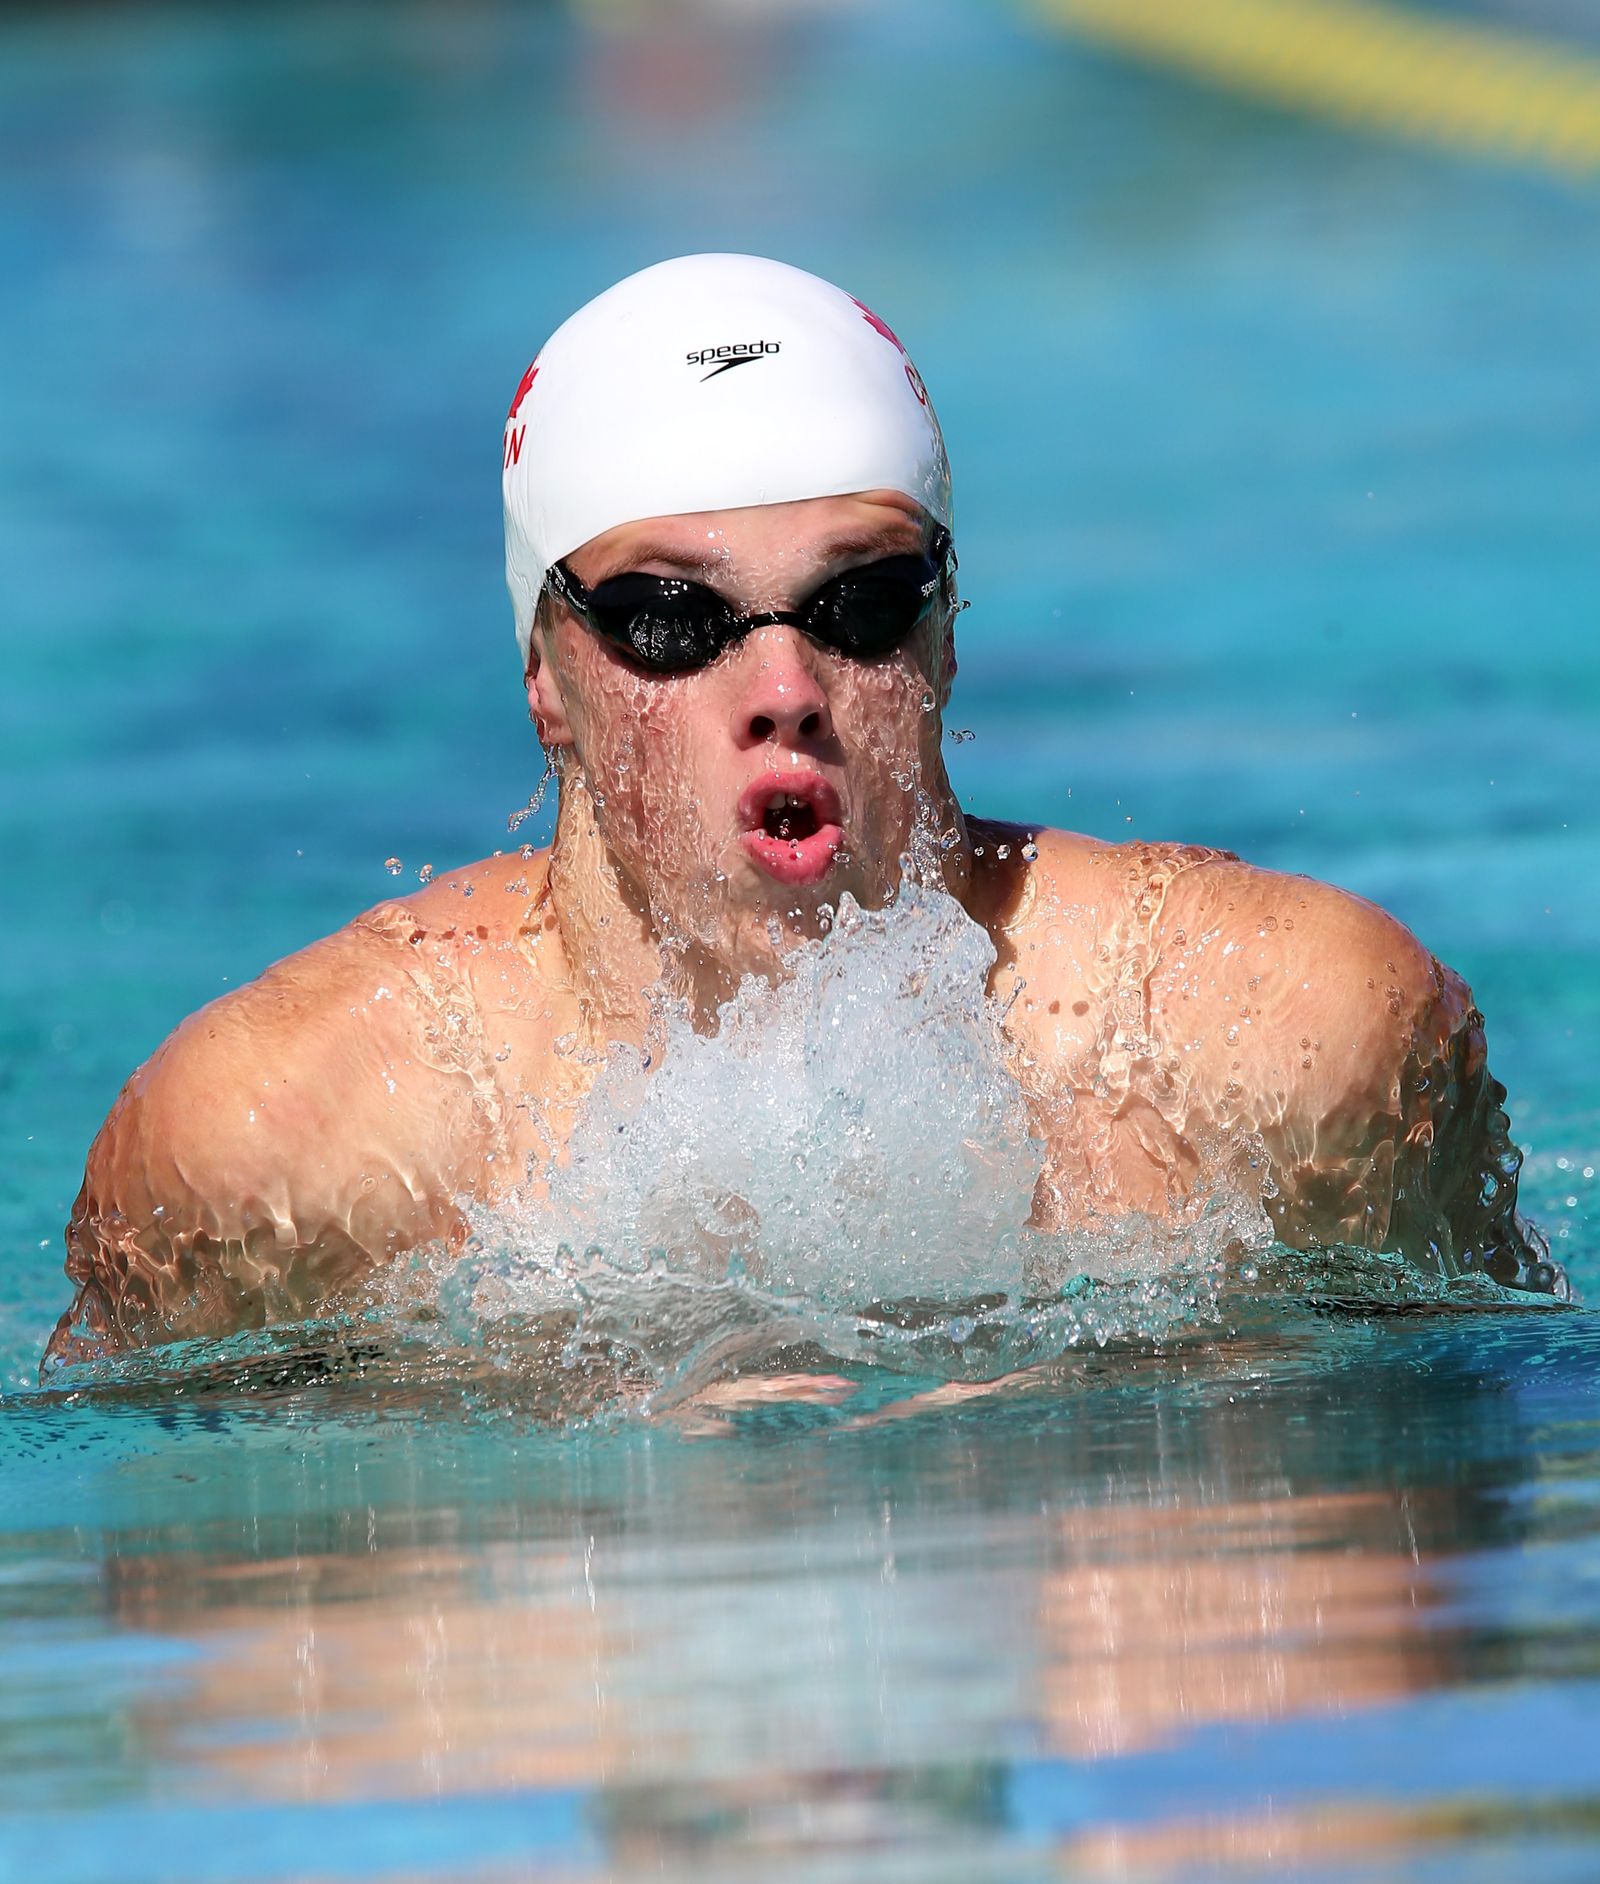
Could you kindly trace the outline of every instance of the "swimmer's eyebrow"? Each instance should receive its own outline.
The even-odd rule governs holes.
[[[631,546],[626,556],[609,560],[603,575],[596,575],[591,586],[620,574],[645,570],[650,563],[663,564],[699,581],[715,574],[721,561],[695,548],[661,542],[646,542]],[[918,530],[916,543],[908,543],[904,529],[888,524],[870,529],[843,532],[829,541],[819,560],[824,565],[845,557],[887,553],[915,554],[922,545],[922,532]]]
[[[914,554],[918,548],[925,547],[924,532],[908,519],[914,534],[914,541],[908,541],[905,531],[892,525],[879,526],[875,529],[844,533],[830,543],[827,560],[832,561],[846,556],[876,553],[897,553]]]
[[[642,543],[630,547],[627,554],[608,558],[603,574],[597,574],[591,583],[591,587],[620,574],[645,570],[649,564],[665,564],[674,569],[699,579],[715,566],[701,551],[665,544]]]

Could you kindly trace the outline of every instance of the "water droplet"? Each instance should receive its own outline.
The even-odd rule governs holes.
[[[996,858],[1003,861],[1008,859],[1010,854],[1010,848],[1009,844],[1001,844],[996,847]]]
[[[434,871],[434,866],[430,863],[425,863],[418,871],[419,882],[425,885],[430,881]]]
[[[524,808],[508,817],[507,830],[514,833],[525,822],[539,812],[552,781],[556,777],[553,762],[547,768],[538,785]]]
[[[1039,854],[1037,846],[1031,842],[1024,844],[1021,848],[1020,855],[1024,861],[1031,863],[1037,860]]]
[[[392,876],[399,876],[403,868],[402,860],[396,856],[390,856],[384,860],[384,869]]]

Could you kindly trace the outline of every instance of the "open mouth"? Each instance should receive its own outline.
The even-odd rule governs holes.
[[[742,829],[740,842],[746,853],[765,873],[788,885],[816,884],[827,875],[844,838],[837,792],[819,775],[801,772],[783,773],[771,772],[752,782],[741,796],[737,813]]]
[[[774,798],[764,809],[762,821],[767,836],[781,839],[801,841],[815,835],[819,822],[814,808],[809,801],[783,794]]]

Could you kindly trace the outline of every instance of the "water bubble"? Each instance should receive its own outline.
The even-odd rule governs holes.
[[[396,856],[390,856],[384,860],[384,868],[391,876],[396,877],[400,875],[403,868],[402,860]]]
[[[434,873],[434,866],[430,863],[425,863],[418,871],[419,882],[425,885],[430,881]]]
[[[995,854],[998,860],[1004,861],[1008,859],[1010,855],[1010,845],[1003,843],[997,845]]]
[[[1029,841],[1022,846],[1020,852],[1021,858],[1025,861],[1031,863],[1037,860],[1039,853],[1037,845]]]

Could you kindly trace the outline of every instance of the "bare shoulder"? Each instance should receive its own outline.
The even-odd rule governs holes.
[[[380,1158],[405,1159],[417,1175],[448,1181],[472,1135],[452,1131],[464,1093],[480,1107],[482,1042],[474,974],[487,958],[509,975],[509,961],[536,962],[536,954],[510,948],[542,923],[542,864],[498,857],[453,873],[409,897],[385,901],[188,1017],[128,1081],[91,1155],[91,1173],[147,1180],[157,1189],[218,1189],[258,1195],[293,1178],[304,1197],[316,1192],[317,1173],[335,1174]]]
[[[454,1221],[453,1193],[494,1122],[421,964],[417,910],[399,901],[381,904],[189,1016],[127,1081],[93,1145],[68,1232],[68,1272],[80,1291],[75,1311],[100,1347],[171,1332],[198,1332],[306,1309],[390,1254],[446,1232]],[[65,1321],[55,1346],[66,1352]]]
[[[1233,1071],[1299,1073],[1306,1056],[1354,1054],[1367,1062],[1445,1008],[1464,1014],[1471,998],[1404,926],[1374,904],[1325,883],[1257,868],[1226,851],[1175,843],[1110,843],[1041,826],[974,826],[979,914],[1035,993],[1078,988],[1094,996],[1134,975],[1166,1030],[1192,1035],[1185,1043],[1196,1056],[1240,1061]]]
[[[548,903],[550,852],[525,847],[508,853],[500,853],[434,877],[425,887],[379,907],[380,912],[404,912],[424,938],[461,943],[461,952],[471,957],[477,945],[504,945],[543,931],[552,924]]]
[[[418,1016],[409,989],[402,927],[389,906],[379,906],[333,934],[273,964],[259,978],[207,1004],[183,1021],[128,1081],[107,1126],[137,1123],[141,1135],[184,1151],[185,1168],[195,1171],[203,1159],[226,1157],[235,1168],[277,1159],[286,1134],[315,1133],[360,1097],[368,1069],[405,1053],[414,1042]]]
[[[1405,926],[1373,903],[1330,885],[1214,859],[1174,878],[1165,891],[1153,933],[1148,990],[1150,1031],[1181,1075],[1190,1106],[1219,1125],[1241,1127],[1260,1138],[1274,1179],[1269,1208],[1279,1238],[1300,1247],[1337,1242],[1402,1251],[1445,1276],[1472,1269],[1543,1291],[1557,1287],[1558,1273],[1516,1211],[1517,1153],[1503,1106],[1504,1090],[1489,1073],[1483,1021],[1462,978],[1436,960]]]
[[[1036,993],[1102,992],[1130,953],[1142,949],[1169,885],[1205,862],[1236,863],[1230,853],[1184,844],[1112,843],[1069,831],[1040,826],[973,823],[976,911],[995,937],[1002,964],[1011,960]]]
[[[1463,1019],[1471,997],[1398,920],[1359,896],[1312,879],[1265,870],[1217,855],[1176,874],[1164,888],[1152,921],[1150,1005],[1202,1073],[1208,1070],[1259,1093],[1341,1103],[1360,1087],[1375,1101],[1393,1101],[1402,1066],[1419,1035]]]
[[[1007,1000],[1008,1028],[1037,1070],[1071,1093],[1076,1127],[1061,1108],[1051,1115],[1065,1145],[1086,1122],[1097,1133],[1074,1180],[1088,1193],[1104,1172],[1144,1171],[1151,1160],[1178,1170],[1207,1143],[1261,1148],[1270,1182],[1265,1200],[1278,1237],[1301,1248],[1340,1242],[1400,1251],[1447,1275],[1475,1269],[1523,1287],[1560,1292],[1560,1272],[1516,1210],[1518,1164],[1501,1087],[1489,1072],[1483,1020],[1466,985],[1392,916],[1367,900],[1322,882],[1256,868],[1225,852],[1182,844],[1108,843],[1036,827],[975,826],[976,913],[996,940],[996,989]],[[1111,1067],[1110,1117],[1084,1104]]]
[[[1043,826],[969,819],[973,856],[973,914],[990,930],[1003,964],[1013,963],[1027,974],[1060,956],[1070,934],[1077,940],[1101,919],[1101,902],[1116,894],[1106,865],[1119,848],[1087,836]]]

